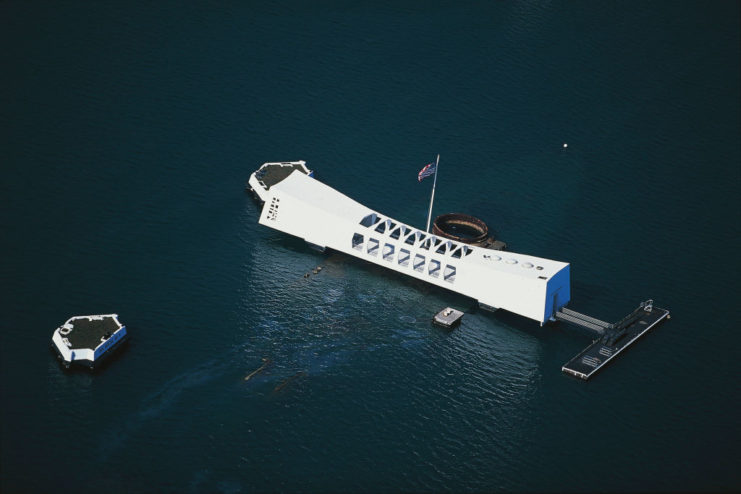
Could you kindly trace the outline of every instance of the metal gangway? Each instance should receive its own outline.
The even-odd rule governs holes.
[[[614,329],[614,325],[587,315],[574,311],[565,307],[563,307],[554,314],[555,319],[571,323],[594,332],[601,336],[608,330]]]

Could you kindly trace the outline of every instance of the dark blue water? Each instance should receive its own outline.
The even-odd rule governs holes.
[[[6,2],[0,3],[1,325],[0,489],[4,492],[505,491],[693,491],[741,489],[738,299],[741,238],[741,68],[740,8],[737,2],[390,3],[356,6],[349,3],[149,2]],[[565,326],[544,326],[507,313],[469,312],[458,330],[448,333],[429,326],[430,315],[448,304],[467,311],[472,301],[337,254],[312,252],[300,241],[258,225],[259,210],[242,188],[250,173],[265,161],[306,159],[321,180],[371,207],[416,226],[425,225],[430,180],[418,184],[416,173],[441,153],[435,211],[478,214],[513,250],[572,263],[572,308],[613,321],[650,296],[673,316],[587,384],[566,377],[559,367],[589,343],[588,337]],[[118,312],[134,336],[129,348],[100,374],[64,373],[47,349],[53,329],[74,314]],[[265,356],[274,364],[246,382]],[[325,268],[318,276],[302,277],[317,264]]]

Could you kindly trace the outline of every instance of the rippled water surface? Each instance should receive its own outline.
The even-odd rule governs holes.
[[[347,3],[151,2],[10,2],[0,3],[0,131],[2,262],[0,488],[3,492],[504,491],[616,491],[739,490],[740,445],[737,316],[741,143],[740,16],[738,2],[515,2],[472,4],[402,2],[358,6]],[[258,225],[259,208],[242,189],[250,173],[265,161],[306,159],[319,179],[374,209],[420,228],[425,224],[431,180],[418,184],[416,173],[441,153],[435,212],[464,212],[480,216],[512,250],[571,262],[573,309],[615,321],[649,296],[673,316],[587,384],[568,378],[559,367],[589,343],[588,336],[562,325],[544,326],[511,314],[476,311],[474,301],[336,253],[318,254],[296,239]],[[53,329],[74,314],[118,312],[134,337],[126,350],[99,374],[63,372],[47,349]],[[467,311],[461,326],[450,333],[430,326],[431,314],[448,305]]]

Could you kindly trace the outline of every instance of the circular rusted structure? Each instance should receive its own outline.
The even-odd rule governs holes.
[[[471,245],[480,245],[486,243],[489,238],[489,230],[486,224],[481,220],[472,216],[460,213],[448,213],[436,217],[433,223],[432,234]]]

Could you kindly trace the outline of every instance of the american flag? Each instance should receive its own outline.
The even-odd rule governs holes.
[[[418,174],[418,181],[421,181],[420,182],[425,178],[434,174],[436,170],[436,164],[434,163],[429,163],[422,168]]]

